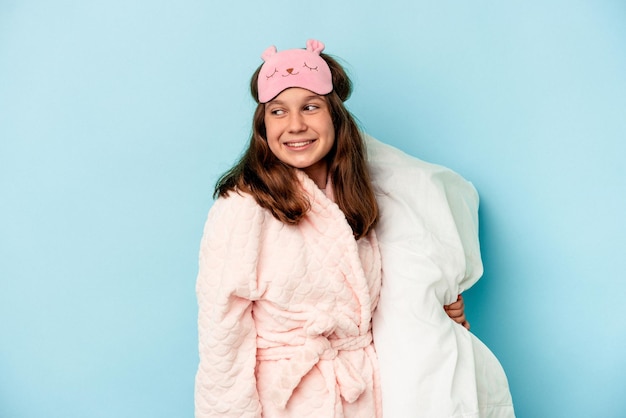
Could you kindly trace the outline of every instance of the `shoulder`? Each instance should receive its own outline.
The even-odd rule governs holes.
[[[209,212],[209,216],[227,216],[235,212],[256,212],[262,210],[258,204],[257,204],[252,195],[244,192],[230,191],[226,196],[219,197],[213,204]]]
[[[225,238],[235,235],[239,233],[244,234],[257,229],[264,221],[267,211],[260,207],[255,200],[250,194],[239,192],[229,192],[227,196],[219,197],[213,204],[209,212],[205,223],[204,232],[205,238],[212,237],[220,237]]]

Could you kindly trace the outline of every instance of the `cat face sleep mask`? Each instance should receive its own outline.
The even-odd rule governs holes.
[[[328,64],[320,55],[325,46],[320,40],[307,40],[307,49],[291,49],[278,52],[275,46],[268,47],[261,56],[264,62],[258,75],[258,99],[260,103],[266,103],[271,100],[284,90],[293,87],[298,87],[306,89],[320,95],[328,94],[333,90],[332,77]]]

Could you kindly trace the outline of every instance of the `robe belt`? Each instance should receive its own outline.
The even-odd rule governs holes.
[[[372,336],[371,331],[366,334],[358,336],[334,339],[329,339],[321,335],[307,338],[302,346],[283,346],[268,348],[258,348],[257,353],[257,360],[275,360],[278,368],[275,373],[270,397],[278,408],[284,409],[296,388],[304,376],[310,372],[314,366],[322,360],[332,361],[340,394],[349,403],[355,402],[365,390],[367,385],[361,374],[361,370],[347,359],[339,355],[339,351],[349,351],[362,349],[372,344]]]

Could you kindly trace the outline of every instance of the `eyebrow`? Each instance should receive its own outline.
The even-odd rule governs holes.
[[[320,95],[314,94],[311,95],[306,97],[305,97],[303,101],[307,102],[314,99],[325,101],[324,97]],[[272,100],[268,102],[267,101],[266,105],[276,104],[283,105],[285,102],[281,100]]]

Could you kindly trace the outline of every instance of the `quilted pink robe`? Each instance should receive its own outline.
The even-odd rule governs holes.
[[[311,211],[298,226],[288,226],[275,219],[268,211],[259,207],[250,195],[233,193],[216,201],[209,214],[201,244],[197,292],[199,307],[199,344],[200,362],[196,377],[195,396],[195,417],[343,417],[366,418],[382,416],[377,360],[372,342],[371,318],[379,297],[381,282],[381,263],[376,239],[373,233],[356,242],[342,212],[308,177],[299,172],[300,181],[311,201]]]

